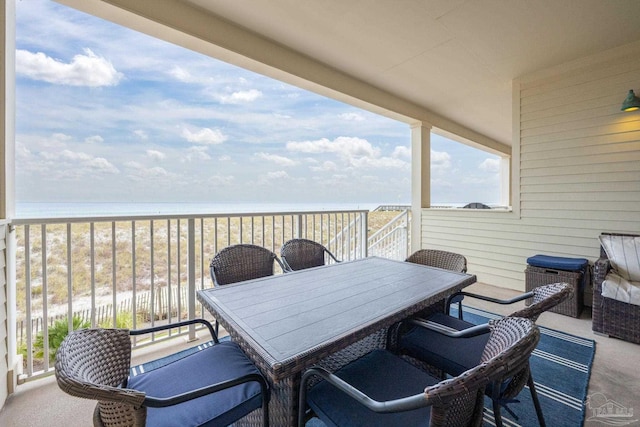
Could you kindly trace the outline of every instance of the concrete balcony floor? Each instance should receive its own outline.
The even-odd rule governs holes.
[[[538,321],[539,325],[596,340],[596,351],[588,391],[588,395],[598,392],[602,393],[608,398],[629,407],[636,406],[635,411],[640,411],[640,372],[637,368],[640,364],[640,346],[616,339],[595,335],[591,329],[590,310],[585,310],[581,317],[577,319],[554,313],[544,313]],[[10,396],[0,414],[0,426],[7,427],[64,427],[84,425],[91,425],[95,401],[77,398],[65,394],[58,388],[54,377],[52,376],[19,386],[14,394]],[[134,363],[139,363],[156,358],[194,344],[185,342],[184,338],[178,338],[173,342],[149,347],[136,351],[134,355]],[[478,283],[467,289],[471,291],[500,298],[510,298],[519,292]],[[464,303],[503,315],[515,310],[514,306],[500,306],[480,301],[469,300]]]

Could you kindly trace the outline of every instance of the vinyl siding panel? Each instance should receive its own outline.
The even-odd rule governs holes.
[[[524,77],[514,86],[517,112],[515,122],[513,166],[517,172],[519,187],[513,189],[515,204],[514,212],[432,209],[422,210],[422,247],[443,249],[461,253],[467,257],[470,273],[476,274],[481,282],[524,291],[524,273],[527,257],[540,253],[559,256],[588,258],[593,262],[599,255],[598,235],[603,231],[640,233],[640,112],[626,113],[620,111],[620,106],[629,89],[640,90],[640,43],[630,45]]]

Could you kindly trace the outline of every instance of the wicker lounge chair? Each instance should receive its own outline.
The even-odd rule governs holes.
[[[446,374],[457,375],[476,365],[481,358],[485,344],[490,338],[486,331],[487,325],[477,326],[444,313],[436,313],[427,320],[415,319],[406,322],[406,327],[402,325],[398,326],[399,336],[389,338],[390,346],[402,354],[412,357]],[[466,296],[501,304],[510,304],[527,299],[532,300],[532,304],[509,315],[508,317],[526,318],[535,322],[540,315],[573,295],[573,287],[565,283],[557,283],[538,287],[509,300],[501,300],[467,292],[460,292]],[[500,406],[517,396],[526,384],[529,387],[540,425],[544,426],[544,419],[527,361],[518,369],[504,375],[501,387],[488,388],[487,395],[492,398],[494,414],[497,426],[502,426]]]
[[[314,413],[328,426],[342,425],[375,427],[380,426],[478,426],[482,423],[484,389],[487,385],[501,378],[501,373],[520,369],[528,363],[529,356],[539,341],[539,331],[532,321],[522,318],[503,318],[489,325],[490,333],[483,354],[477,365],[453,378],[441,381],[403,359],[386,350],[375,350],[333,373],[319,367],[308,369],[302,377],[299,408],[305,408],[307,402]],[[324,380],[307,390],[307,384],[316,375]],[[299,412],[299,427],[304,426],[305,410]]]
[[[601,245],[600,258],[594,263],[593,286],[592,323],[592,328],[594,332],[614,337],[640,345],[640,306],[617,300],[612,298],[608,298],[602,295],[602,286],[605,279],[612,269],[612,261],[607,254]],[[614,236],[640,239],[640,235],[611,233],[602,233],[603,236]]]
[[[219,342],[210,323],[199,319],[136,331],[121,329],[85,329],[74,331],[67,336],[56,353],[55,374],[59,387],[68,394],[98,401],[93,418],[94,426],[140,427],[145,426],[226,426],[259,408],[263,409],[263,425],[268,426],[268,407],[269,393],[265,379],[234,342]],[[213,337],[214,345],[130,378],[131,335],[138,335],[197,323],[205,324]]]
[[[415,252],[406,259],[405,261],[420,264],[440,268],[463,273],[467,273],[467,260],[463,255],[447,251],[427,249],[423,249]],[[458,313],[459,318],[463,319],[462,303],[463,297],[462,295],[458,295],[451,303],[457,303],[459,308]]]
[[[300,270],[324,265],[329,261],[340,262],[326,247],[321,244],[311,240],[305,239],[293,239],[286,242],[282,247],[280,253],[283,262],[286,268],[290,271]]]

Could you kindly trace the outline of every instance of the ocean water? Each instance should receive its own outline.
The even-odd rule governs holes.
[[[108,202],[17,202],[15,218],[47,218],[97,216],[112,216],[121,215],[125,216],[146,215],[172,215],[226,213],[292,212],[305,211],[367,210],[372,210],[381,205],[385,205],[388,203],[320,203],[314,204],[300,203],[226,203],[160,202],[156,203],[142,202],[138,203]]]

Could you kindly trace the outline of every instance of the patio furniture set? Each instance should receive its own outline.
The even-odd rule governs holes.
[[[215,327],[202,319],[180,322],[181,326],[202,322],[210,332],[213,345],[177,359],[130,379],[131,336],[176,327],[172,324],[138,331],[90,329],[72,332],[57,352],[56,375],[60,388],[71,395],[99,400],[94,415],[94,425],[236,425],[303,426],[312,415],[328,426],[425,425],[481,425],[485,395],[492,399],[496,426],[502,426],[500,404],[516,396],[527,385],[541,426],[546,424],[529,368],[529,357],[540,337],[535,322],[539,315],[575,297],[576,287],[573,283],[542,284],[511,300],[499,300],[464,291],[477,277],[466,273],[466,258],[444,251],[420,250],[403,262],[371,257],[343,263],[322,245],[302,238],[284,244],[280,258],[270,250],[252,245],[236,245],[223,249],[213,258],[210,267],[214,288],[198,291],[198,299],[215,318]],[[638,311],[620,304],[632,305],[611,297],[611,272],[634,284],[640,269],[632,260],[622,264],[616,254],[638,247],[639,236],[602,235],[603,256],[596,264],[594,283],[594,330],[638,342]],[[528,305],[499,320],[476,326],[463,319],[461,299],[476,298],[500,304],[510,304],[527,299]],[[218,340],[219,323],[228,331],[231,340]],[[450,315],[449,308],[454,303],[459,305],[458,316]],[[638,297],[622,285],[628,298]],[[276,264],[284,274],[273,275]]]

